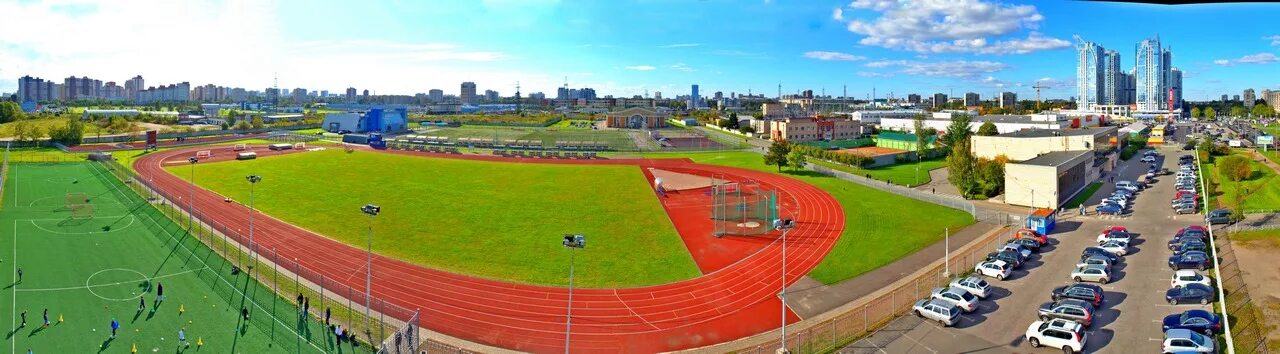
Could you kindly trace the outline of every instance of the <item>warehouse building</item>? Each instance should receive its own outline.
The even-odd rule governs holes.
[[[1095,152],[1091,150],[1073,150],[1049,152],[1021,162],[1010,162],[1005,165],[1005,200],[1007,204],[1040,208],[1056,209],[1084,188],[1089,182],[1099,177],[1099,170],[1095,163]]]
[[[1118,143],[1117,127],[1100,127],[1094,128],[1059,130],[1024,130],[992,136],[981,136],[975,135],[971,138],[973,154],[981,158],[993,159],[1002,154],[1012,161],[1021,161],[1031,159],[1045,153],[1057,151],[1072,151],[1091,150],[1105,152],[1115,149]]]
[[[405,108],[386,109],[382,108],[372,108],[365,112],[327,113],[321,126],[329,132],[395,132],[407,130],[407,113]]]

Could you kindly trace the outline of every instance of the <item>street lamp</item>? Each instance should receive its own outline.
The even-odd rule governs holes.
[[[369,222],[367,232],[367,253],[368,255],[366,268],[367,272],[366,281],[366,331],[370,328],[370,320],[371,294],[372,254],[371,247],[373,219],[380,213],[380,206],[371,204],[367,204],[361,208],[361,211],[369,216]]]
[[[786,344],[786,308],[787,310],[786,298],[786,245],[787,247],[786,238],[788,231],[794,227],[794,221],[791,219],[776,219],[773,223],[774,228],[782,231],[782,251],[781,264],[782,268],[781,275],[782,280],[780,293],[781,305],[781,348],[778,349],[777,353],[789,353]]]
[[[569,282],[565,340],[565,354],[569,353],[571,326],[573,287],[574,263],[574,249],[585,249],[585,236],[580,234],[564,234],[562,244],[569,250],[570,256],[570,261]]]
[[[190,187],[189,191],[188,208],[189,221],[188,222],[188,231],[193,227],[193,217],[194,209],[193,205],[194,199],[194,166],[199,160],[195,157],[190,157],[188,160],[191,166],[189,179]]]
[[[262,177],[257,175],[250,175],[245,178],[250,184],[250,193],[249,216],[249,239],[248,246],[251,258],[255,262],[250,264],[250,269],[256,262],[256,254],[254,251],[254,243],[253,239],[254,233],[253,221],[254,201],[254,186],[263,179]]]

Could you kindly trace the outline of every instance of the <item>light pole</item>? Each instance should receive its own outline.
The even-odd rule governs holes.
[[[781,348],[778,349],[777,353],[789,353],[786,344],[786,308],[787,310],[786,298],[786,245],[787,247],[786,238],[788,231],[794,227],[794,223],[792,219],[776,219],[774,222],[774,228],[782,231],[781,240],[782,238],[782,248],[781,267],[782,265],[781,278],[782,282],[780,291],[781,307]]]
[[[578,234],[564,234],[562,244],[569,250],[570,256],[569,284],[566,322],[565,345],[565,354],[569,353],[570,344],[571,326],[573,287],[574,263],[574,249],[585,249],[585,236]]]
[[[371,295],[372,253],[371,249],[372,245],[372,232],[373,220],[380,212],[380,206],[371,204],[367,204],[361,208],[361,211],[369,216],[369,223],[367,231],[367,263],[366,268],[367,272],[366,281],[366,330],[371,329],[370,319]]]
[[[950,268],[949,267],[949,227],[946,227],[944,233],[944,274],[943,272],[944,277],[949,277],[950,273],[949,272]]]
[[[249,222],[249,239],[248,246],[250,253],[250,257],[254,262],[249,265],[250,270],[256,262],[256,254],[254,251],[254,243],[253,239],[254,233],[253,221],[254,201],[254,186],[263,179],[262,177],[257,175],[250,175],[245,178],[250,184]]]
[[[188,231],[193,227],[193,217],[194,209],[193,205],[194,199],[194,166],[199,160],[195,157],[190,157],[188,160],[191,166],[189,180],[190,184],[188,204],[188,216],[189,214]]]

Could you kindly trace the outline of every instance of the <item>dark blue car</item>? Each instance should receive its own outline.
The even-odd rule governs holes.
[[[1179,314],[1173,314],[1166,316],[1163,320],[1163,330],[1167,331],[1171,329],[1186,329],[1212,336],[1221,329],[1221,323],[1219,317],[1209,311],[1195,309],[1185,311]]]
[[[1183,303],[1198,303],[1204,305],[1214,300],[1215,294],[1213,289],[1202,284],[1196,283],[1190,283],[1178,288],[1172,288],[1166,291],[1166,301],[1171,305],[1175,305]]]
[[[1103,204],[1095,207],[1095,212],[1101,215],[1120,215],[1123,213],[1123,209],[1119,206],[1114,204]]]
[[[1170,257],[1168,264],[1170,268],[1174,270],[1187,269],[1197,269],[1202,271],[1211,267],[1211,260],[1205,252],[1201,251],[1192,251]]]
[[[1168,242],[1169,249],[1174,250],[1178,248],[1185,243],[1194,242],[1203,243],[1202,239],[1198,237],[1193,235],[1178,237]]]
[[[1086,247],[1082,252],[1081,260],[1087,259],[1092,256],[1098,256],[1107,258],[1112,264],[1116,263],[1118,260],[1117,256],[1101,248],[1097,247]]]
[[[1178,255],[1193,251],[1206,252],[1209,246],[1202,242],[1198,241],[1191,241],[1189,242],[1185,242],[1173,249],[1175,255]]]

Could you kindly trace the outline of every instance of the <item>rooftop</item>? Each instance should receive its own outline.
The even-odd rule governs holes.
[[[998,135],[1004,137],[1034,138],[1039,137],[1064,136],[1083,136],[1088,135],[1090,136],[1107,133],[1111,131],[1115,131],[1116,127],[1096,127],[1092,128],[1068,129],[1061,130],[1055,129],[1025,129]]]
[[[1043,154],[1031,159],[1020,162],[1018,164],[1056,167],[1066,163],[1084,154],[1091,154],[1094,152],[1090,150],[1079,150],[1075,151],[1056,151]]]

